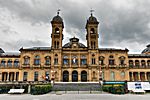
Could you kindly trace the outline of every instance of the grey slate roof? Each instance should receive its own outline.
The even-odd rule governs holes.
[[[6,53],[2,53],[0,56],[20,56],[20,52],[4,52]]]
[[[142,53],[146,53],[150,52],[150,44],[146,46],[148,47],[146,48],[142,51]]]
[[[51,50],[51,47],[32,47],[30,48],[22,48],[19,50]]]
[[[131,58],[134,57],[140,57],[138,58],[143,57],[149,58],[150,56],[150,55],[146,54],[128,54],[129,59],[131,56]]]

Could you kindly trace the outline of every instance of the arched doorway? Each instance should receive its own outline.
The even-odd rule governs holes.
[[[72,74],[72,82],[77,82],[78,80],[78,72],[77,71],[73,71]]]
[[[81,74],[81,82],[87,82],[87,72],[86,71],[82,71]]]
[[[63,74],[63,82],[69,82],[69,72],[68,71],[64,71]]]

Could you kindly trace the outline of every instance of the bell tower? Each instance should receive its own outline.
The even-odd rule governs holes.
[[[86,37],[87,43],[87,47],[90,49],[98,49],[98,36],[99,38],[98,33],[98,26],[99,22],[97,20],[93,15],[93,13],[92,15],[93,10],[91,10],[91,15],[88,19],[86,24],[86,28],[85,26],[87,33]]]
[[[52,26],[52,34],[51,35],[52,41],[51,46],[52,44],[52,49],[61,49],[62,47],[63,33],[64,23],[63,25],[63,20],[59,15],[59,11],[61,10],[58,10],[57,13],[58,14],[54,17],[53,18],[51,22]]]

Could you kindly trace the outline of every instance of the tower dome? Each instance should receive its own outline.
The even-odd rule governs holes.
[[[145,54],[150,54],[150,43],[149,45],[148,43],[147,48],[146,48],[141,52]]]
[[[53,17],[52,21],[54,22],[58,22],[63,23],[63,19],[58,15],[57,15]]]
[[[91,16],[88,18],[87,23],[94,23],[98,24],[99,23],[96,18],[96,16],[95,18],[91,12]]]
[[[54,23],[58,24],[62,24],[63,29],[64,28],[63,19],[60,17],[59,12],[61,10],[58,10],[57,13],[57,15],[53,17],[52,21],[51,22],[52,24],[56,24]]]

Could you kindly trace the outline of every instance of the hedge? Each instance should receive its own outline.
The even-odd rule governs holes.
[[[106,85],[105,87],[105,85],[102,87],[103,91],[108,92],[114,94],[125,94],[125,89],[123,85],[114,86],[112,85]]]
[[[0,86],[0,94],[7,93],[8,93],[8,91],[13,87],[11,86]]]
[[[36,95],[45,94],[51,91],[52,90],[52,86],[49,84],[47,85],[35,85],[31,87],[31,93],[32,95]]]

